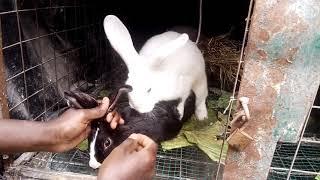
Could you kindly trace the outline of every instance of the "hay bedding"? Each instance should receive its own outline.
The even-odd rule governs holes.
[[[205,39],[199,42],[198,46],[202,52],[206,63],[207,72],[211,75],[210,81],[220,81],[220,89],[228,89],[233,88],[233,86],[236,76],[238,66],[238,62],[240,57],[241,45],[241,41],[234,40],[230,39],[228,34],[218,36]]]

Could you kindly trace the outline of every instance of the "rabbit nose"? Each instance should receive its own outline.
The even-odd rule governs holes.
[[[130,107],[141,113],[142,113],[143,107],[141,104],[137,104],[129,101],[129,103]]]
[[[134,108],[133,104],[129,101],[129,104],[131,108]]]
[[[132,90],[132,86],[126,84],[120,87],[123,88],[127,89],[127,92],[131,92]]]
[[[89,166],[94,169],[96,169],[100,167],[101,166],[101,162],[100,164],[95,158],[91,159],[89,161]]]
[[[133,100],[131,96],[131,93],[128,93],[128,95],[129,103],[130,107],[135,109],[136,106],[134,102],[133,104]]]

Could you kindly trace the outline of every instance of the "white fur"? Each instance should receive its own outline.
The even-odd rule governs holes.
[[[95,144],[99,129],[98,127],[95,133],[94,137],[90,145],[90,151],[89,156],[90,154],[89,166],[94,169],[96,169],[100,167],[101,165],[102,164],[98,162],[95,157],[96,152],[95,151]]]
[[[112,46],[119,54],[127,65],[129,72],[126,84],[131,85],[133,89],[129,94],[129,101],[130,105],[141,113],[147,112],[151,111],[156,103],[162,100],[171,100],[181,98],[182,100],[178,107],[179,112],[182,117],[184,109],[184,103],[192,89],[196,96],[196,115],[199,120],[207,119],[207,109],[205,103],[208,94],[207,85],[207,78],[205,72],[205,64],[201,52],[195,44],[189,40],[188,35],[170,31],[154,36],[147,41],[138,54],[135,49],[130,35],[128,31],[121,21],[115,15],[107,15],[104,21],[104,28],[107,36]]]

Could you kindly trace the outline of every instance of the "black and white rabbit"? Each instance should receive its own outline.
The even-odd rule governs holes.
[[[181,99],[177,107],[181,119],[184,113],[184,103],[192,90],[195,94],[196,98],[195,107],[196,105],[195,113],[196,117],[200,120],[207,118],[206,98],[208,94],[207,81],[205,70],[205,64],[203,56],[201,52],[194,42],[190,41],[188,35],[184,33],[182,34],[176,32],[170,31],[151,37],[143,46],[139,53],[135,49],[129,32],[123,23],[115,15],[107,15],[104,20],[104,29],[107,37],[112,47],[121,57],[124,61],[128,69],[128,78],[126,84],[132,86],[132,91],[128,94],[130,106],[139,112],[144,113],[152,111],[156,104],[162,101],[167,101],[175,99]]]
[[[195,95],[192,91],[185,102],[185,112],[181,120],[177,107],[181,100],[179,99],[167,101],[161,101],[156,103],[152,111],[145,113],[141,113],[130,107],[130,106],[126,97],[122,98],[122,102],[119,102],[117,106],[117,110],[125,121],[124,125],[118,125],[116,129],[111,129],[110,125],[100,119],[95,120],[91,124],[92,129],[88,139],[89,143],[90,157],[89,166],[95,169],[99,167],[103,161],[110,153],[113,149],[119,145],[133,133],[140,133],[148,136],[158,143],[176,137],[181,129],[184,122],[191,117],[195,110]],[[90,108],[98,106],[98,104],[96,100],[87,94],[79,92],[66,92],[65,95],[71,104],[75,104],[78,108]]]

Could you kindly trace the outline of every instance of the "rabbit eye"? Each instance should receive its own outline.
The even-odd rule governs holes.
[[[150,87],[147,91],[149,94],[151,92],[151,88]]]
[[[104,148],[107,149],[111,144],[111,143],[109,139],[107,139],[104,143]]]

